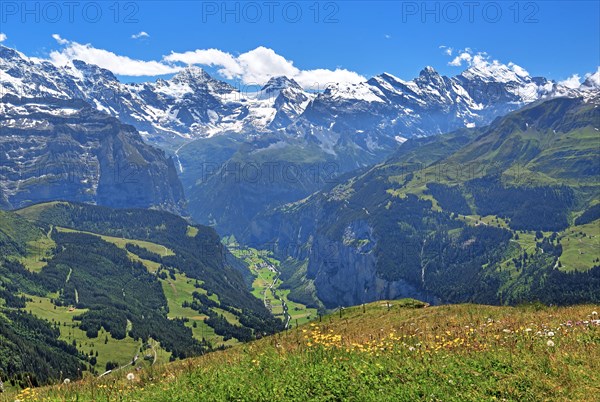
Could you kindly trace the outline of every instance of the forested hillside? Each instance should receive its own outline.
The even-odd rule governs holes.
[[[0,320],[2,343],[0,365],[0,379],[8,385],[21,386],[45,384],[63,377],[75,379],[89,371],[95,374],[129,365],[145,365],[198,355],[237,342],[249,340],[279,331],[283,326],[250,291],[251,274],[246,265],[234,257],[223,247],[217,234],[210,228],[191,225],[182,218],[165,212],[141,210],[119,210],[87,205],[56,202],[36,205],[16,212],[0,212],[0,247],[2,251],[0,262]],[[20,356],[23,350],[29,350],[32,358],[23,360]]]

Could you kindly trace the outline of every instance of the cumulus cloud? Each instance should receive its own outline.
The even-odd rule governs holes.
[[[134,39],[149,38],[150,36],[147,32],[143,31],[140,32],[132,35],[131,38]]]
[[[573,75],[566,79],[559,82],[557,83],[560,85],[565,86],[569,88],[577,88],[579,87],[581,83],[581,79],[579,75],[577,74],[573,74]]]
[[[61,45],[65,45],[69,43],[69,41],[65,39],[64,39],[58,34],[53,34],[52,37],[54,39]]]
[[[459,54],[453,59],[453,60],[448,63],[450,66],[462,66],[463,64],[470,65],[473,59],[473,56],[468,52],[463,52]]]
[[[355,72],[340,68],[332,69],[315,69],[303,70],[295,66],[293,62],[278,54],[274,50],[262,46],[238,55],[233,55],[218,49],[201,49],[179,53],[174,52],[164,57],[159,61],[147,61],[134,59],[103,49],[96,48],[89,44],[83,44],[65,39],[54,33],[53,38],[63,47],[59,50],[51,51],[49,60],[58,65],[66,65],[77,59],[105,68],[119,75],[132,76],[155,76],[175,73],[183,69],[185,65],[194,65],[214,67],[219,75],[229,80],[238,79],[245,85],[262,85],[274,76],[286,76],[295,80],[304,88],[321,89],[332,83],[355,83],[365,81],[365,77]]]
[[[497,60],[491,59],[489,55],[485,52],[475,52],[469,48],[464,48],[466,49],[457,51],[457,54],[447,65],[458,67],[464,66],[467,67],[474,67],[480,70],[485,70],[492,74],[499,74],[497,75],[505,74],[508,69],[514,75],[522,77],[526,77],[530,76],[529,72],[522,67],[510,61],[506,66]]]
[[[0,43],[5,41],[7,39],[7,35],[1,32],[0,33]]]
[[[57,34],[51,35],[60,45],[65,46],[60,50],[50,52],[50,59],[54,64],[61,65],[65,65],[69,64],[74,60],[81,60],[90,64],[94,64],[107,69],[118,75],[133,76],[155,76],[176,73],[183,68],[156,61],[147,61],[132,59],[126,56],[122,56],[106,50],[96,48],[89,44],[82,44],[64,39]]]
[[[271,49],[261,46],[237,56],[217,49],[202,49],[180,53],[172,53],[163,59],[167,62],[177,62],[215,67],[220,75],[228,79],[239,79],[245,84],[263,84],[272,77],[284,75],[295,80],[302,86],[306,88],[322,88],[326,83],[341,82],[361,82],[366,79],[359,74],[345,69],[338,68],[334,70],[324,69],[302,70],[293,65],[293,61],[288,60]]]
[[[582,77],[576,73],[567,78],[563,80],[558,82],[558,84],[566,87],[574,89],[578,88],[582,85],[594,87],[600,87],[600,68],[599,66],[595,72],[587,73]]]

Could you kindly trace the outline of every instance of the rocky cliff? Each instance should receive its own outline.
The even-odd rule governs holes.
[[[117,119],[95,109],[83,101],[48,98],[29,99],[7,95],[0,100],[0,193],[4,207],[17,208],[40,202],[52,200],[62,200],[92,203],[114,207],[137,207],[162,209],[180,213],[184,206],[184,193],[172,160],[166,157],[164,152],[145,144],[135,128],[123,124]]]

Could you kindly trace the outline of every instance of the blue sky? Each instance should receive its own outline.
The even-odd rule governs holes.
[[[557,80],[596,71],[600,62],[600,7],[598,1],[566,2],[543,1],[529,2],[506,2],[478,1],[470,8],[465,1],[447,2],[396,1],[374,2],[348,1],[326,2],[263,1],[251,2],[163,2],[159,1],[117,2],[80,2],[72,9],[69,2],[54,2],[49,6],[42,2],[26,3],[5,1],[0,4],[0,30],[4,45],[16,48],[29,56],[48,58],[54,53],[55,60],[86,57],[118,72],[127,81],[144,81],[172,71],[160,66],[179,65],[183,62],[198,62],[210,72],[222,77],[249,82],[262,77],[272,69],[277,72],[293,69],[307,81],[316,77],[324,80],[355,75],[369,77],[385,71],[404,79],[414,78],[424,66],[430,65],[443,74],[456,75],[469,63],[453,66],[448,64],[467,48],[471,56],[484,51],[491,60],[521,65],[532,75],[541,75]],[[142,32],[147,33],[136,39],[131,37]],[[128,57],[121,60],[110,55]],[[196,55],[184,53],[199,50]],[[163,58],[175,52],[168,61]],[[248,63],[265,65],[250,67]],[[134,63],[138,60],[155,63]]]

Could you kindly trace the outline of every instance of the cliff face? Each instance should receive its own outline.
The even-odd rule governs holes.
[[[377,245],[377,241],[373,235],[373,229],[365,219],[351,222],[345,229],[342,241],[332,241],[325,237],[316,237],[311,249],[307,273],[307,279],[313,279],[317,290],[317,295],[326,307],[331,308],[341,305],[350,306],[385,299],[392,299],[409,297],[433,303],[440,301],[427,292],[421,290],[404,280],[390,281],[377,276],[377,258],[374,251]]]
[[[181,213],[185,205],[183,189],[177,177],[173,161],[165,156],[164,152],[145,144],[136,130],[78,100],[38,99],[17,98],[6,95],[0,103],[0,191],[6,208],[19,208],[35,203],[53,200],[77,201],[121,208],[128,207],[155,208]]]
[[[319,300],[328,308],[361,304],[383,299],[390,299],[410,297],[436,304],[440,302],[439,298],[404,279],[392,280],[385,279],[378,273],[377,238],[375,231],[368,219],[360,218],[349,221],[343,226],[338,225],[343,218],[332,209],[325,197],[320,194],[315,194],[304,202],[288,205],[285,210],[273,211],[253,221],[243,239],[260,248],[272,250],[276,254],[282,257],[288,256],[308,262],[306,278],[314,283]],[[339,226],[339,230],[331,229]]]

